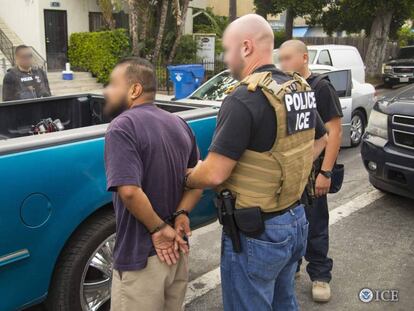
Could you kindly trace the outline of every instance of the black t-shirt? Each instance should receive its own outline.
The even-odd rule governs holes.
[[[272,107],[263,93],[259,88],[254,92],[248,91],[246,86],[242,85],[224,99],[217,117],[217,124],[212,143],[209,150],[220,154],[237,161],[245,151],[247,149],[259,152],[264,152],[270,150],[275,142],[277,129],[277,121],[274,108]],[[270,71],[275,81],[280,84],[292,79],[273,65],[266,65],[254,70],[258,72]],[[315,136],[317,139],[323,136],[326,132],[321,118],[317,116]]]
[[[7,101],[36,98],[45,97],[51,96],[51,93],[46,73],[42,69],[38,68],[34,68],[27,72],[21,71],[18,67],[10,68],[4,77],[3,82],[3,101]]]
[[[341,105],[336,91],[328,79],[322,78],[313,88],[315,93],[315,97],[317,104],[317,110],[324,124],[335,118],[338,117],[343,117]],[[319,76],[313,73],[307,78],[307,82],[312,86],[312,82]]]

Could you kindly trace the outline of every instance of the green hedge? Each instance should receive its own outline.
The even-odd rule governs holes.
[[[75,33],[71,34],[70,39],[68,53],[70,63],[75,68],[91,72],[97,79],[101,83],[108,83],[110,73],[119,59],[130,54],[131,47],[127,30],[123,29],[115,29],[117,30],[94,32],[89,32]]]
[[[274,48],[279,48],[282,43],[286,41],[286,35],[284,31],[282,30],[280,31],[275,31],[274,34]]]
[[[397,34],[400,47],[403,47],[409,45],[413,45],[414,43],[414,33],[411,28],[412,27],[404,26],[399,30],[398,30]]]

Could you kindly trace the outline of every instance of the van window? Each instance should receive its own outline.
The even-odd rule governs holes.
[[[332,63],[330,55],[328,51],[329,50],[322,50],[319,55],[318,59],[317,64],[326,65],[332,66]]]
[[[358,52],[352,49],[339,49],[333,51],[334,57],[334,66],[339,68],[346,67],[350,68],[353,67],[361,66],[361,59],[359,55],[358,56]]]

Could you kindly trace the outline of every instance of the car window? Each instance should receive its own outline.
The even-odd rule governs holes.
[[[330,55],[328,51],[329,50],[322,50],[319,55],[318,59],[317,64],[326,65],[332,66],[332,63]]]
[[[326,73],[327,77],[328,76],[331,83],[335,89],[339,97],[346,97],[351,96],[352,82],[351,74],[350,70],[341,70],[339,71],[335,71]]]
[[[408,47],[406,48],[401,48],[398,54],[398,59],[413,59],[414,57],[414,47]]]
[[[195,99],[212,100],[219,101],[223,100],[226,95],[225,92],[230,86],[234,85],[238,81],[231,77],[230,72],[224,72],[216,76],[209,80],[196,90],[190,97],[191,99]]]

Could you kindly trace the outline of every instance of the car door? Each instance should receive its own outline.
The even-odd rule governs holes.
[[[343,116],[342,121],[342,131],[343,129],[342,138],[342,147],[347,147],[351,145],[350,137],[350,133],[352,112],[352,77],[351,70],[337,70],[324,73],[329,79],[331,83],[335,89],[338,96],[340,100]]]

